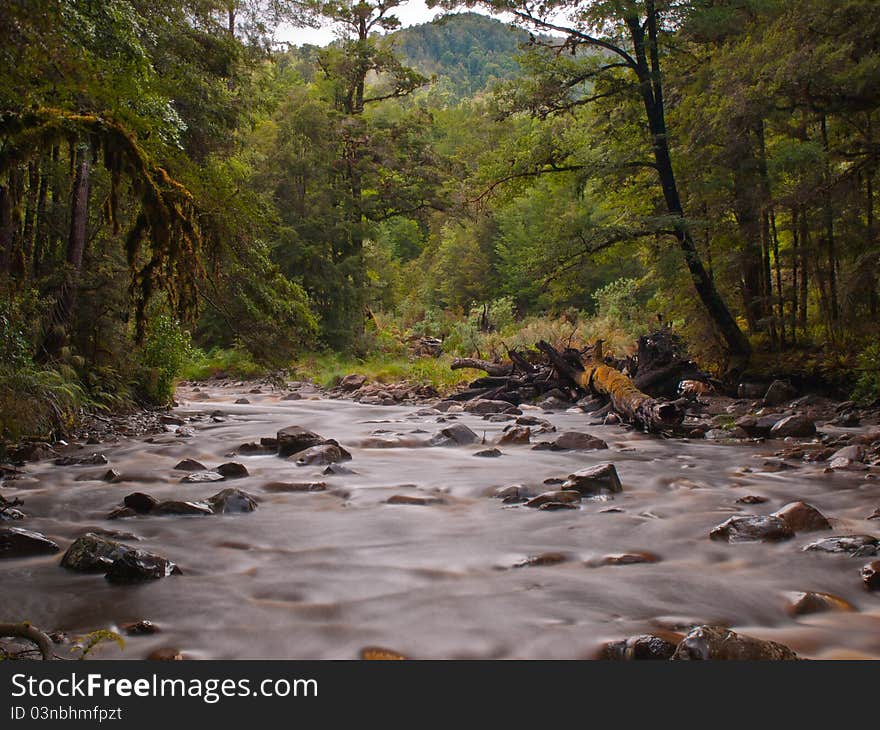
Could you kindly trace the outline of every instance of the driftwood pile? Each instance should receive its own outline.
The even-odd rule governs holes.
[[[708,378],[684,354],[684,348],[679,338],[666,328],[639,339],[637,355],[623,360],[603,357],[601,340],[581,350],[569,348],[558,350],[545,341],[538,342],[535,350],[527,351],[508,349],[508,362],[492,362],[470,358],[457,358],[452,365],[452,369],[471,368],[484,371],[488,375],[470,383],[467,389],[451,396],[455,400],[491,399],[508,401],[516,405],[543,397],[553,396],[559,399],[575,402],[586,396],[605,398],[623,420],[641,429],[652,432],[675,431],[685,416],[681,400],[669,401],[678,394],[679,384],[684,380],[696,380],[705,382]]]

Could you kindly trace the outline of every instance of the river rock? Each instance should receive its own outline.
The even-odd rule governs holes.
[[[563,485],[563,490],[573,490],[584,496],[593,495],[602,492],[618,493],[622,491],[622,486],[614,464],[607,461],[576,472],[569,475],[567,480]]]
[[[780,380],[774,380],[767,390],[763,398],[763,405],[768,406],[777,406],[787,402],[793,400],[797,397],[797,391],[790,383]]]
[[[153,635],[160,632],[158,627],[151,621],[147,619],[141,619],[141,620],[124,624],[121,628],[124,630],[127,635],[136,636]]]
[[[773,515],[747,515],[745,516],[735,516],[730,518],[710,531],[709,536],[712,540],[723,540],[731,543],[754,542],[774,542],[792,538],[795,534],[791,527],[781,518]]]
[[[834,417],[829,423],[835,426],[849,428],[854,428],[860,426],[860,418],[859,414],[852,410],[848,410],[841,413]]]
[[[385,500],[388,505],[407,505],[426,506],[443,503],[441,497],[430,495],[420,496],[404,495],[394,495]]]
[[[364,386],[367,381],[367,377],[365,375],[355,374],[348,374],[341,379],[338,387],[345,392],[352,392],[357,390]]]
[[[540,401],[537,405],[545,411],[550,411],[566,409],[571,405],[570,401],[564,400],[555,396],[550,396]]]
[[[550,449],[555,451],[576,450],[599,450],[608,448],[607,443],[603,440],[590,434],[584,432],[568,431],[561,434],[551,443]]]
[[[870,591],[880,590],[880,561],[874,561],[862,567],[861,574],[865,587]]]
[[[211,508],[207,503],[200,501],[182,501],[169,500],[158,502],[149,513],[155,515],[169,516],[173,515],[180,516],[208,516],[214,514]]]
[[[53,464],[60,466],[83,465],[107,465],[109,462],[105,455],[97,452],[83,457],[64,456],[54,460]]]
[[[152,496],[145,493],[137,492],[125,496],[123,503],[125,507],[130,509],[139,514],[145,514],[151,512],[155,506],[159,504],[159,500]]]
[[[328,490],[326,482],[301,482],[297,483],[277,482],[271,482],[264,485],[263,489],[270,492],[283,493],[314,492],[320,492]]]
[[[773,427],[780,419],[779,413],[771,415],[764,415],[759,417],[751,415],[747,415],[735,420],[734,425],[751,437],[756,438],[764,438],[769,437]]]
[[[130,549],[113,561],[105,574],[106,581],[116,584],[134,584],[163,578],[170,575],[181,574],[180,570],[176,565],[165,558],[139,549]]]
[[[578,504],[566,502],[550,501],[552,502],[546,502],[540,505],[539,510],[546,511],[571,510],[575,510],[579,508]]]
[[[797,437],[808,437],[816,434],[816,428],[813,419],[803,414],[795,414],[783,418],[773,425],[769,435],[774,438]]]
[[[530,556],[512,565],[513,568],[534,567],[557,565],[571,560],[571,556],[565,553],[559,552],[548,552]]]
[[[236,462],[227,462],[217,467],[215,470],[227,479],[235,479],[249,477],[249,472],[245,466]]]
[[[250,400],[246,398],[242,397],[237,399],[234,402],[235,404],[244,405],[250,404]]]
[[[324,465],[333,464],[338,462],[351,460],[352,456],[349,452],[334,442],[330,442],[311,447],[295,454],[297,466],[316,465]]]
[[[207,470],[205,471],[192,472],[181,479],[182,482],[187,483],[210,483],[225,480],[225,476],[216,471]]]
[[[527,490],[522,485],[510,485],[510,486],[498,488],[491,494],[494,498],[502,500],[506,504],[512,504],[525,502],[528,498]]]
[[[283,401],[288,401],[301,400],[302,396],[296,392],[290,392],[283,396],[280,400]]]
[[[623,641],[610,642],[603,647],[597,659],[617,661],[646,660],[667,660],[671,659],[676,650],[676,644],[661,636],[647,634],[631,637]]]
[[[174,468],[175,470],[186,471],[206,471],[207,467],[200,462],[192,459],[184,459],[176,464]]]
[[[657,563],[661,559],[656,555],[649,552],[634,552],[630,553],[621,553],[605,555],[596,562],[597,565],[608,566],[619,566],[646,563]]]
[[[765,503],[769,501],[767,497],[756,495],[746,495],[739,498],[735,502],[739,504],[752,505]]]
[[[255,511],[257,507],[257,501],[253,496],[241,490],[232,488],[226,488],[206,500],[215,514],[249,513]]]
[[[431,445],[436,446],[457,446],[468,445],[479,441],[477,434],[464,424],[454,424],[443,429],[433,436],[430,441]]]
[[[824,515],[811,505],[801,501],[788,503],[771,515],[780,518],[786,522],[790,528],[796,532],[805,532],[831,529],[831,524]]]
[[[787,647],[772,641],[763,640],[736,633],[726,628],[709,626],[700,626],[691,630],[678,645],[671,660],[795,660],[799,657],[794,651]]]
[[[531,429],[526,426],[515,426],[503,433],[498,443],[501,445],[507,445],[511,444],[516,445],[529,444],[531,435]]]
[[[808,591],[809,592],[796,592],[789,595],[789,602],[787,608],[788,613],[793,616],[799,616],[831,611],[850,612],[855,611],[854,607],[847,601],[832,594]]]
[[[300,426],[296,425],[284,428],[278,431],[276,435],[278,446],[278,456],[285,458],[292,455],[313,447],[326,443],[325,439],[319,435]]]
[[[511,413],[518,410],[516,406],[509,402],[500,400],[478,399],[464,402],[464,408],[465,412],[481,415],[504,413]]]
[[[534,508],[538,508],[545,504],[551,503],[568,504],[577,505],[581,499],[581,493],[574,490],[560,490],[545,492],[530,499],[526,502],[526,506]]]
[[[496,448],[492,448],[479,451],[474,453],[474,456],[488,458],[495,458],[499,457],[503,455],[502,451]]]
[[[28,557],[40,555],[53,554],[60,551],[60,547],[52,540],[40,533],[24,529],[11,527],[12,528],[0,528],[0,559]]]
[[[67,550],[61,560],[61,567],[80,572],[106,572],[115,560],[127,552],[136,549],[127,545],[101,536],[94,533],[87,533],[74,541]]]
[[[880,554],[880,541],[875,537],[868,535],[848,535],[846,536],[837,536],[823,539],[809,544],[802,549],[806,551],[812,551],[838,554],[842,553],[857,557],[871,556]]]
[[[248,442],[242,444],[236,449],[236,453],[244,455],[266,454],[275,453],[277,452],[277,442],[272,446],[267,446],[257,442]]]
[[[832,462],[837,459],[844,459],[853,462],[862,462],[865,457],[865,450],[863,446],[859,444],[853,444],[841,448],[832,454],[829,460]]]

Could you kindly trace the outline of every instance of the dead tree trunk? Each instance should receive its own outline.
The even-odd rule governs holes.
[[[469,368],[483,371],[492,376],[506,376],[511,374],[512,369],[510,366],[499,363],[494,363],[483,360],[472,358],[455,358],[451,366],[452,370]]]

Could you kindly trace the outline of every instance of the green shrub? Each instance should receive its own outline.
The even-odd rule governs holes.
[[[857,368],[859,375],[856,385],[852,395],[853,400],[866,404],[873,403],[880,398],[880,344],[875,343],[867,346],[857,358]]]
[[[142,351],[142,363],[144,370],[141,385],[145,398],[150,402],[162,405],[169,403],[173,398],[175,381],[182,371],[185,365],[193,359],[193,353],[190,335],[183,329],[178,321],[166,315],[160,315],[153,320],[148,328]]]

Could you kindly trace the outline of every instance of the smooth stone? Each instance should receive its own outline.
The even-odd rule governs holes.
[[[326,443],[325,439],[319,435],[302,427],[297,425],[293,425],[277,431],[276,437],[278,446],[278,455],[281,457],[287,457],[313,447]]]
[[[655,563],[660,562],[659,556],[649,552],[636,552],[634,553],[625,553],[611,554],[604,556],[598,561],[598,565],[609,566],[617,566],[647,563]]]
[[[388,505],[406,505],[427,506],[442,503],[442,499],[435,496],[421,496],[399,495],[394,495],[385,500]]]
[[[136,492],[126,496],[123,502],[124,506],[135,511],[136,513],[143,514],[150,512],[155,506],[159,504],[159,500],[152,496],[145,493]]]
[[[177,463],[174,468],[175,470],[188,471],[206,471],[207,467],[202,463],[192,459],[185,459]]]
[[[784,520],[794,532],[804,532],[824,530],[830,530],[832,526],[825,516],[810,504],[800,501],[788,503],[771,515]]]
[[[465,402],[463,407],[465,412],[481,415],[504,413],[510,413],[518,410],[515,405],[506,401],[482,399],[476,399],[474,400]]]
[[[585,496],[593,495],[600,492],[622,493],[622,487],[615,465],[609,462],[604,462],[588,468],[580,470],[569,475],[567,480],[563,485],[563,490],[574,490]]]
[[[249,472],[245,466],[236,462],[227,462],[217,467],[215,471],[219,473],[224,477],[228,479],[235,479],[249,477]]]
[[[880,590],[880,561],[874,561],[862,567],[861,572],[861,576],[866,589],[873,591]]]
[[[193,472],[182,478],[180,482],[189,483],[210,483],[225,480],[225,477],[217,471],[206,470],[206,471]]]
[[[559,552],[547,552],[528,557],[512,565],[513,568],[551,566],[571,561],[571,556],[565,553]]]
[[[105,574],[105,579],[109,582],[122,585],[139,583],[159,579],[182,572],[174,563],[161,556],[136,549],[130,549],[118,558],[114,560]]]
[[[789,602],[787,608],[788,613],[793,616],[799,616],[832,611],[851,612],[856,610],[853,605],[841,598],[830,594],[818,592],[794,592],[789,595]]]
[[[444,428],[432,437],[430,441],[431,445],[436,446],[460,446],[472,444],[480,440],[476,433],[467,426],[463,424],[454,424]]]
[[[251,495],[236,488],[226,488],[206,500],[215,514],[249,513],[255,511],[257,507],[257,500]]]
[[[297,466],[316,465],[324,465],[333,464],[342,461],[347,461],[352,459],[351,454],[346,450],[337,444],[333,443],[327,443],[311,447],[295,454]]]
[[[316,492],[326,491],[327,487],[326,483],[322,482],[301,482],[297,483],[275,482],[271,482],[263,486],[263,489],[270,492],[281,493]]]
[[[502,456],[503,452],[496,448],[493,448],[484,450],[475,453],[474,456],[480,457],[491,458],[496,458]]]
[[[87,533],[75,540],[66,551],[60,563],[62,567],[79,572],[106,572],[115,560],[127,552],[136,549],[123,543],[106,538],[94,533]]]
[[[208,516],[213,514],[211,507],[204,502],[196,501],[182,501],[169,500],[160,502],[153,507],[150,514],[168,516],[174,515],[181,516]]]
[[[730,518],[710,531],[709,536],[712,540],[725,540],[732,543],[751,542],[772,542],[790,539],[796,534],[785,521],[778,517],[771,515],[748,515],[746,516],[735,516]]]
[[[816,434],[816,428],[813,419],[801,414],[795,414],[781,419],[775,423],[770,432],[770,436],[775,438],[796,437],[808,437]]]
[[[726,628],[709,626],[700,626],[691,630],[679,644],[671,658],[673,660],[797,660],[797,654],[787,646],[771,641],[763,640],[736,633]]]
[[[848,535],[846,536],[837,536],[823,539],[809,544],[802,549],[806,551],[811,551],[831,553],[844,553],[856,557],[872,556],[880,553],[880,541],[875,537],[868,535]]]
[[[568,450],[599,450],[608,448],[607,443],[603,440],[590,434],[583,432],[569,431],[561,433],[550,445],[551,450],[563,451]]]
[[[580,503],[581,497],[581,493],[574,490],[560,490],[544,492],[530,499],[526,502],[526,506],[536,508],[549,503],[570,504],[576,504]]]
[[[54,554],[60,551],[60,547],[53,541],[41,533],[19,528],[11,527],[9,528],[0,528],[0,558],[20,558],[41,555]]]
[[[677,644],[662,636],[650,634],[633,636],[625,640],[607,643],[601,650],[597,658],[601,660],[623,661],[642,660],[667,660],[671,659],[676,650]]]
[[[250,404],[250,400],[246,398],[242,397],[243,398],[239,398],[234,401],[235,404],[244,405]]]
[[[499,445],[520,445],[530,443],[531,429],[526,426],[518,426],[511,428],[501,435],[499,441]]]

